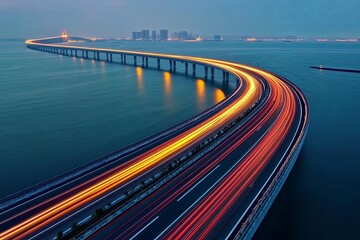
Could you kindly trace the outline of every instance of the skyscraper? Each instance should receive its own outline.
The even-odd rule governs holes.
[[[142,37],[142,33],[140,32],[135,31],[133,32],[132,33],[132,39],[135,40],[140,40]]]
[[[165,41],[168,39],[168,30],[160,30],[160,40]]]
[[[142,40],[149,40],[149,30],[142,30],[141,35],[142,36]]]

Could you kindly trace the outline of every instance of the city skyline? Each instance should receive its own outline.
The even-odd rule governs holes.
[[[0,4],[0,26],[2,30],[0,37],[10,37],[47,36],[56,34],[61,28],[76,35],[106,37],[129,37],[134,29],[168,29],[170,33],[184,29],[190,32],[202,35],[217,35],[272,36],[279,37],[293,35],[306,38],[322,37],[327,38],[360,38],[360,33],[357,24],[360,20],[360,16],[356,12],[360,5],[357,0],[350,0],[345,3],[337,0],[330,3],[326,0],[304,1],[287,1],[277,0],[269,2],[264,0],[250,1],[238,1],[230,0],[226,5],[215,0],[191,2],[187,0],[180,2],[172,2],[160,0],[155,0],[150,2],[143,0],[132,1],[126,0],[119,1],[109,0],[100,2],[92,0],[85,1],[81,0],[75,2],[66,0],[60,2],[47,0],[45,5],[43,0],[3,0]],[[113,31],[115,26],[118,31]],[[43,23],[46,17],[46,24]]]

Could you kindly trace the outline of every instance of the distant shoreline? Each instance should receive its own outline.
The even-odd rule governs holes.
[[[206,38],[199,40],[190,40],[172,39],[159,41],[143,40],[135,40],[127,38],[114,38],[100,37],[102,38],[96,38],[95,42],[96,41],[123,41],[146,42],[203,42],[201,41],[208,42],[247,42],[251,43],[258,42],[275,42],[279,43],[282,42],[287,44],[290,43],[301,43],[305,42],[320,43],[359,43],[360,39],[318,39],[295,39],[273,38],[275,39],[269,38],[255,38],[249,39],[245,38],[233,39],[227,39],[217,40]],[[24,41],[28,38],[18,37],[0,37],[0,42],[11,41]]]

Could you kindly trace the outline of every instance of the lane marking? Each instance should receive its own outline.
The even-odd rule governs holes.
[[[220,164],[218,165],[210,172],[196,184],[184,194],[178,199],[176,200],[179,201],[183,198],[196,187],[203,181],[212,173],[219,167],[220,167]]]
[[[145,226],[138,232],[132,237],[128,240],[132,240],[136,237],[150,225],[154,222],[160,217],[158,216],[155,218]]]

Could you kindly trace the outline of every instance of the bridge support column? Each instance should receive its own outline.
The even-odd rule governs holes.
[[[192,68],[193,72],[194,73],[192,73],[195,78],[196,72],[196,64],[193,64],[192,66],[193,70]]]
[[[173,61],[169,60],[169,70],[171,73],[172,69],[172,62]]]
[[[97,60],[100,60],[100,52],[97,52]]]
[[[127,55],[123,55],[124,59],[123,58],[123,63],[126,64],[127,62],[126,61]]]
[[[96,60],[96,52],[94,50],[93,54],[93,56],[94,54],[93,59]]]
[[[185,62],[185,74],[188,75],[188,62]]]
[[[79,51],[75,50],[75,56],[78,57],[78,52]]]
[[[204,66],[205,75],[205,79],[209,78],[208,77],[208,67],[206,66]]]
[[[146,63],[145,64],[146,68],[148,68],[148,57],[145,58]]]
[[[176,72],[176,61],[173,61],[173,71]]]
[[[142,67],[145,67],[145,57],[142,57]]]
[[[214,68],[211,68],[211,80],[214,80]]]
[[[138,57],[134,56],[134,64],[136,67],[137,63],[137,58]]]
[[[86,59],[88,59],[88,51],[86,51]]]
[[[226,73],[227,72],[223,71],[223,80],[225,83],[226,79]]]
[[[157,69],[160,70],[160,59],[158,57],[157,62]]]
[[[113,62],[113,55],[114,54],[110,53],[110,62]]]

